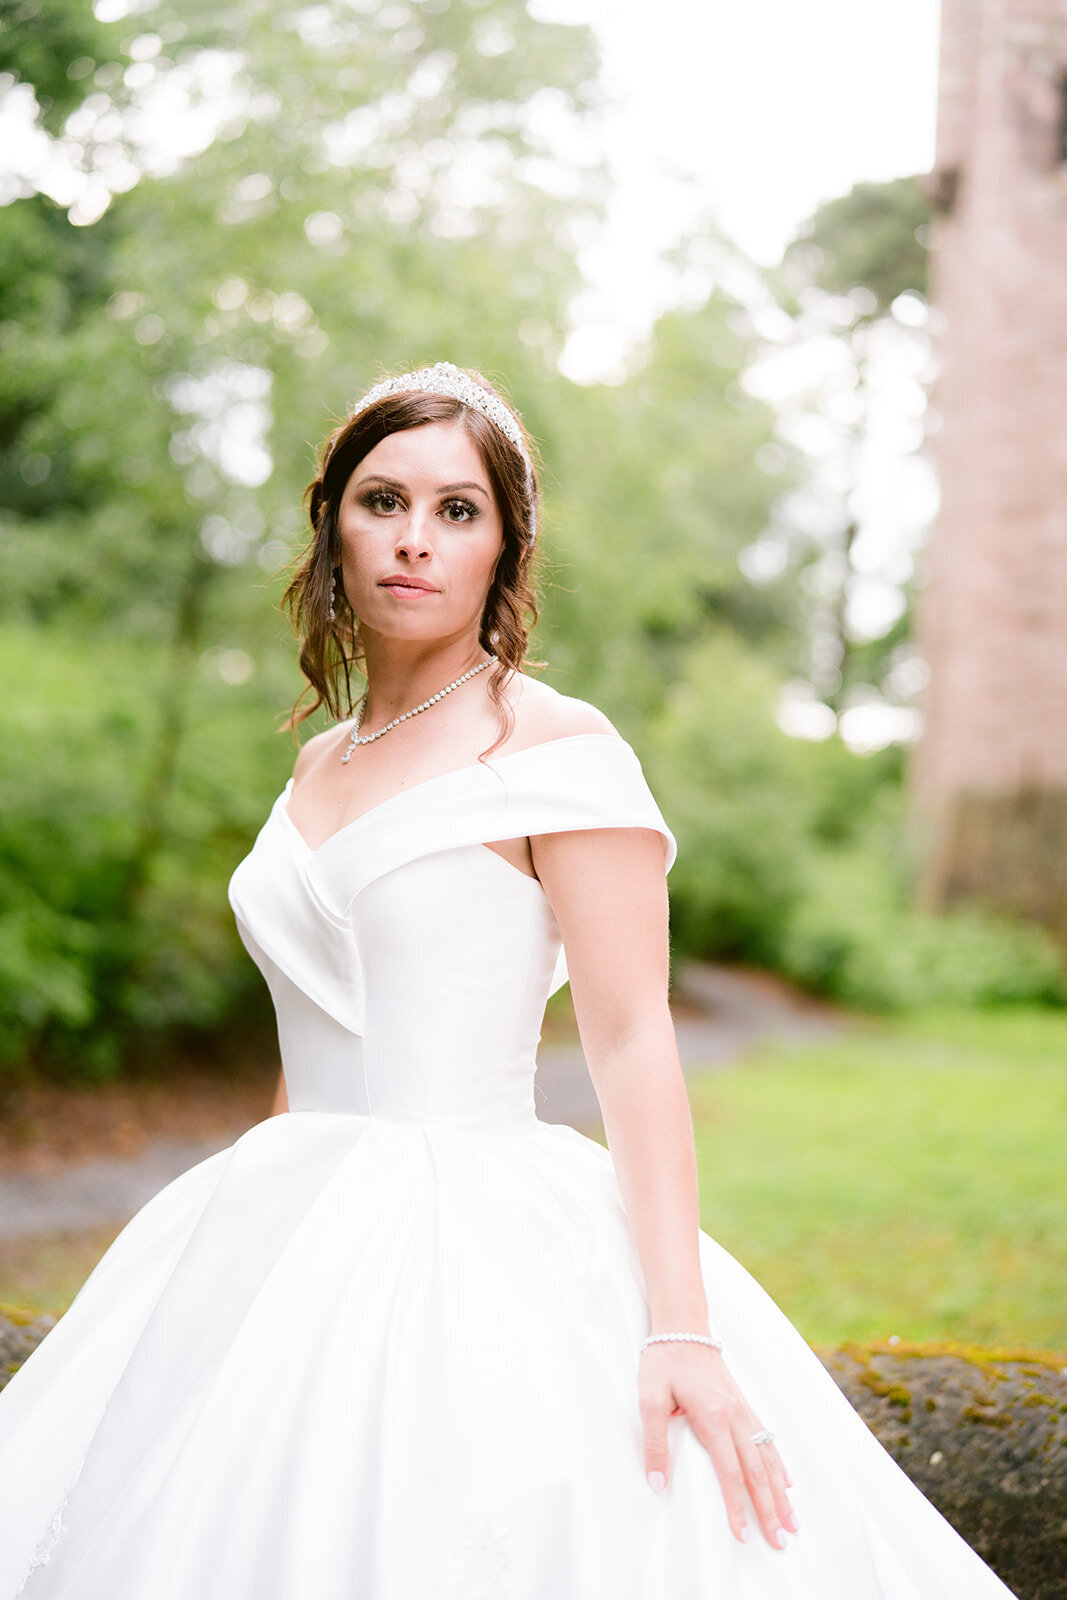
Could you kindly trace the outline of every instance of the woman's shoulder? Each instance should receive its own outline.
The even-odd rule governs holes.
[[[547,763],[531,787],[531,804],[544,810],[531,819],[531,833],[561,833],[596,828],[647,827],[662,834],[666,847],[665,860],[668,873],[677,854],[677,844],[646,779],[638,754],[602,710],[587,700],[564,694],[534,680],[524,679],[525,706],[531,720],[522,725],[522,745],[539,745]],[[609,735],[604,743],[577,743],[553,749],[553,743],[577,735]],[[537,737],[527,735],[535,717],[538,722]]]
[[[303,742],[296,756],[293,771],[294,788],[323,755],[342,745],[349,732],[349,723],[336,724],[312,735]]]
[[[579,734],[607,734],[622,738],[606,714],[590,702],[561,692],[546,684],[522,674],[516,674],[521,681],[516,714],[516,732],[522,745],[543,743]]]

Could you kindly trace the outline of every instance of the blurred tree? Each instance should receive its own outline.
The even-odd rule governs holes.
[[[912,175],[881,183],[859,182],[845,195],[823,203],[799,229],[782,259],[786,269],[797,264],[804,279],[827,293],[841,296],[858,287],[868,291],[870,297],[862,314],[867,317],[885,314],[899,294],[908,292],[926,297],[929,229],[931,224],[931,205],[918,176]]]
[[[894,487],[902,502],[900,517],[913,517],[919,490],[912,488],[908,457],[922,448],[925,389],[934,372],[925,301],[932,210],[918,178],[911,176],[880,184],[858,183],[848,194],[823,204],[800,228],[778,267],[767,274],[779,306],[792,320],[788,333],[777,331],[770,357],[783,345],[814,375],[780,403],[778,428],[788,438],[807,441],[810,464],[802,497],[795,504],[794,561],[803,571],[810,650],[807,673],[821,700],[840,717],[856,704],[904,705],[915,694],[919,676],[910,643],[910,565],[899,551],[889,559],[884,577],[873,563],[865,536],[868,522],[886,521],[886,502],[874,507],[865,480],[876,454],[885,451],[895,430],[901,459]],[[856,597],[880,587],[889,616],[880,635],[856,630]]]
[[[81,987],[56,980],[18,1001],[45,1053],[94,1049],[104,1071],[125,1028],[221,1015],[230,1003],[226,974],[191,998],[191,966],[177,946],[203,935],[201,885],[246,833],[293,754],[277,751],[253,786],[255,730],[293,693],[294,665],[276,605],[301,522],[300,501],[317,442],[382,367],[449,358],[510,377],[535,433],[568,297],[576,287],[575,232],[600,204],[597,160],[563,169],[554,154],[593,102],[596,63],[588,30],[534,22],[523,6],[501,0],[484,6],[325,5],[287,15],[262,2],[223,12],[206,5],[159,5],[126,19],[120,42],[127,69],[92,73],[93,91],[63,127],[63,149],[77,144],[86,190],[67,218],[53,201],[35,194],[1,209],[0,336],[16,385],[0,416],[1,578],[14,691],[54,718],[50,740],[27,739],[7,778],[3,824],[8,904],[30,903],[32,885],[50,885],[59,976],[81,963]],[[56,741],[57,683],[40,669],[47,653],[92,681],[96,692]],[[60,29],[38,39],[33,81],[59,83],[83,41]],[[181,160],[153,144],[152,109],[185,102],[169,138],[192,143]],[[39,922],[8,955],[24,976],[44,935]],[[248,733],[234,744],[225,705],[243,704]],[[63,875],[44,863],[47,851],[94,867]],[[101,741],[120,773],[100,764]]]
[[[58,134],[68,113],[85,98],[87,81],[97,69],[115,64],[119,59],[116,25],[101,22],[85,0],[4,0],[0,7],[0,75],[7,74],[33,89],[43,127],[53,134]]]
[[[556,562],[551,614],[553,663],[560,678],[624,718],[652,721],[662,708],[670,685],[684,674],[687,655],[706,637],[710,625],[727,625],[753,648],[779,658],[788,653],[789,614],[783,594],[755,588],[741,571],[738,554],[761,534],[780,488],[758,467],[759,452],[773,437],[773,413],[745,393],[739,381],[749,351],[745,337],[733,326],[737,304],[717,288],[696,308],[667,313],[659,319],[635,369],[624,383],[588,391],[581,409],[562,408],[566,430],[554,429],[550,456],[559,478],[553,546]]]

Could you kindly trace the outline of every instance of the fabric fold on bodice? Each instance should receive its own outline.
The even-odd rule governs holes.
[[[293,782],[290,777],[245,859],[237,867],[227,889],[241,939],[270,985],[278,971],[349,1034],[365,1034],[367,1005],[362,947],[376,932],[358,915],[361,898],[387,875],[414,872],[449,853],[474,850],[496,841],[558,831],[633,826],[657,830],[663,838],[667,873],[676,859],[677,845],[646,782],[639,758],[628,742],[616,734],[579,734],[552,740],[430,778],[378,804],[311,849],[285,809]],[[526,926],[534,915],[542,965],[547,956],[549,977],[545,1000],[568,980],[566,957],[547,897],[538,881],[496,856],[493,877],[478,873],[481,895],[456,895],[455,880],[427,870],[398,896],[414,930],[420,919],[420,884],[423,889],[422,909],[440,914],[442,894],[447,894],[457,941],[473,919],[516,920]],[[419,973],[422,999],[449,982],[450,951],[436,951],[434,969]],[[486,985],[508,980],[508,974],[489,971]]]

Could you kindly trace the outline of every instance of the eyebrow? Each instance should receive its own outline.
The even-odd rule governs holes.
[[[464,490],[472,490],[480,493],[489,498],[488,493],[484,486],[475,482],[463,482],[439,486],[437,493],[442,494]],[[357,482],[357,488],[368,482],[374,482],[402,492],[407,488],[405,484],[381,474],[371,474]]]

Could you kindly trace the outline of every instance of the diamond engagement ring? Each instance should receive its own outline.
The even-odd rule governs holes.
[[[775,1436],[771,1430],[764,1430],[757,1433],[752,1436],[752,1442],[758,1445],[772,1442]]]

